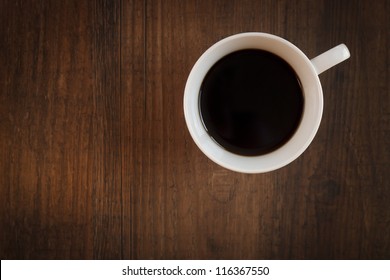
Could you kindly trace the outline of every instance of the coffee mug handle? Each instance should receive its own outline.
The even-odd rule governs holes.
[[[345,44],[341,44],[319,55],[312,59],[311,58],[311,63],[312,63],[318,75],[332,67],[349,58],[350,57],[350,53],[346,45]]]

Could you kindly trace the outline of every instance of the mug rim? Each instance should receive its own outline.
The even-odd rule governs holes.
[[[321,121],[323,109],[323,97],[321,84],[317,72],[307,56],[298,48],[288,41],[276,35],[259,32],[247,32],[233,35],[220,40],[207,49],[198,59],[191,70],[186,83],[183,102],[186,125],[194,141],[198,147],[209,159],[226,168],[237,172],[248,173],[262,173],[278,169],[290,163],[302,154],[313,140]],[[269,51],[284,59],[295,71],[301,83],[304,96],[304,109],[301,121],[294,134],[287,142],[277,149],[269,153],[257,156],[244,156],[232,153],[215,142],[207,132],[202,122],[198,104],[200,87],[206,74],[215,63],[228,54],[243,49],[259,49]]]

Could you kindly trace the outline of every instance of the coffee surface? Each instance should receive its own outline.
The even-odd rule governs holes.
[[[219,60],[208,72],[201,85],[199,103],[202,121],[210,136],[225,149],[236,154],[248,156],[255,156],[272,152],[287,142],[292,136],[299,125],[303,113],[304,100],[300,82],[295,72],[288,63],[276,55],[266,51],[250,49],[233,52]]]

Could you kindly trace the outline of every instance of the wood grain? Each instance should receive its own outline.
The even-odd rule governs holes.
[[[1,222],[2,233],[1,252],[3,258],[119,258],[121,245],[120,124],[120,55],[119,6],[114,4],[60,1],[2,1],[2,13],[1,110]]]
[[[175,0],[53,1],[0,1],[0,259],[390,259],[390,96],[389,1],[269,1]],[[207,159],[194,144],[185,126],[182,104],[185,82],[193,64],[210,45],[227,36],[244,31],[269,32],[286,38],[303,50],[310,58],[342,42],[350,48],[351,59],[321,75],[325,104],[323,118],[318,134],[308,150],[298,159],[284,168],[270,173],[251,175],[228,171]]]

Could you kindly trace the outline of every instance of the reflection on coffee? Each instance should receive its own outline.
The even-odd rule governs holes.
[[[266,154],[275,150],[287,142],[292,136],[299,125],[303,113],[304,101],[302,90],[298,77],[289,64],[279,57],[267,51],[251,49],[246,49],[229,54],[218,61],[209,71],[205,77],[201,86],[199,103],[201,115],[204,125],[210,136],[225,149],[236,154],[248,156],[254,156]]]

